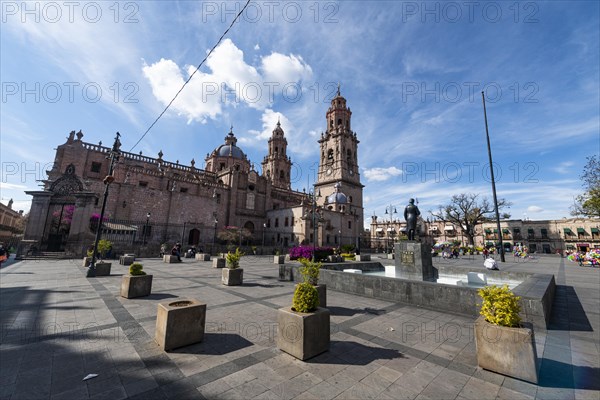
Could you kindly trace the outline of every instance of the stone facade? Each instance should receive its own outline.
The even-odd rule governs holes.
[[[244,242],[281,246],[317,241],[317,245],[334,245],[339,242],[356,243],[362,231],[362,186],[358,175],[356,134],[349,130],[350,110],[345,108],[346,100],[338,93],[326,115],[329,122],[343,114],[342,123],[329,127],[319,142],[321,149],[335,150],[334,161],[322,158],[320,170],[333,169],[332,174],[320,173],[316,185],[325,195],[317,199],[319,234],[313,239],[310,219],[312,202],[308,193],[291,190],[290,179],[291,159],[287,155],[287,139],[279,121],[268,143],[268,152],[262,163],[263,173],[259,174],[237,143],[233,128],[225,137],[225,143],[206,155],[206,169],[197,169],[193,158],[188,165],[164,160],[162,150],[154,157],[122,151],[114,171],[105,213],[109,220],[103,224],[103,236],[111,234],[130,247],[138,245],[155,245],[165,242],[183,241],[185,245],[214,244],[217,232],[227,227],[234,228],[243,229],[251,235]],[[94,239],[90,218],[100,212],[105,185],[103,181],[109,171],[109,147],[83,142],[83,132],[73,133],[57,148],[53,168],[49,171],[44,190],[26,193],[33,196],[31,212],[25,238],[39,243],[43,250],[65,251],[80,254]],[[179,229],[168,231],[166,225],[177,225]]]

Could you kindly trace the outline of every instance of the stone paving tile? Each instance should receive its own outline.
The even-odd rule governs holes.
[[[491,399],[495,399],[499,391],[500,386],[487,382],[477,378],[471,377],[460,392],[459,395],[468,399],[476,400]]]
[[[336,399],[376,399],[377,397],[385,388],[380,387],[376,388],[365,384],[361,382],[359,382],[346,390],[336,397]]]

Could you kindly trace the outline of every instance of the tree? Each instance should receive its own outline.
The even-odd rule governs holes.
[[[449,204],[445,205],[440,205],[437,211],[429,211],[432,216],[442,221],[456,224],[460,226],[470,245],[474,245],[475,226],[494,217],[495,210],[493,204],[486,197],[479,199],[479,195],[470,193],[464,193],[452,196]],[[499,210],[506,207],[510,207],[511,203],[503,199],[498,199],[498,206]],[[503,217],[509,218],[510,214],[504,213]]]
[[[600,217],[600,159],[595,156],[587,157],[587,163],[584,167],[582,175],[580,177],[583,182],[584,193],[577,196],[574,204],[571,209],[571,214],[575,216],[582,215],[588,217]]]
[[[222,241],[227,242],[230,246],[238,242],[245,241],[252,238],[252,234],[249,230],[245,228],[241,228],[234,226],[227,226],[218,232],[217,237]]]

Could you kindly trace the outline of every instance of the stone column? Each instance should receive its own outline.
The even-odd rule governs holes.
[[[26,194],[33,196],[30,212],[24,235],[24,240],[41,241],[43,237],[46,220],[48,213],[51,198],[54,193],[47,191],[25,191]]]
[[[94,239],[94,235],[89,228],[90,218],[93,212],[96,196],[96,194],[92,192],[78,192],[73,194],[76,200],[72,221],[66,246],[66,251],[73,254],[75,256],[82,256],[88,245],[93,243]]]
[[[406,279],[424,281],[435,281],[437,277],[437,270],[433,266],[431,252],[431,248],[428,244],[414,241],[402,241],[395,244],[395,268],[397,277]]]

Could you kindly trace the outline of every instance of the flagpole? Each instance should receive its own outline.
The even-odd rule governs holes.
[[[482,97],[485,125],[486,132],[487,146],[488,153],[490,169],[492,189],[496,220],[497,229],[499,241],[500,249],[501,262],[505,262],[505,257],[502,237],[502,233],[500,227],[500,221],[498,205],[494,173],[491,150],[486,109],[486,107],[484,91],[481,91]]]

